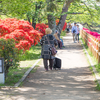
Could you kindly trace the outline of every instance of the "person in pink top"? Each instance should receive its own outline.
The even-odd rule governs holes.
[[[77,40],[79,43],[79,39],[80,29],[78,23],[77,25]]]

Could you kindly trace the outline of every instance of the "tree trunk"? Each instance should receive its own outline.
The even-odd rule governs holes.
[[[58,30],[58,35],[60,38],[60,34],[64,25],[67,15],[68,14],[64,14],[63,13],[67,12],[70,5],[70,3],[71,3],[75,0],[66,0],[66,3],[64,5],[62,9],[62,13],[63,15],[61,15],[58,25],[56,27],[55,17],[54,16],[49,14],[48,17],[48,23],[49,27],[53,30],[52,34],[54,34],[55,30]],[[51,4],[49,3],[53,1],[51,0],[47,0],[47,5]]]
[[[56,27],[55,16],[52,15],[54,14],[49,14],[47,15],[49,28],[52,29],[52,34],[56,33],[55,32]],[[55,6],[52,2],[55,0],[46,0],[47,6],[47,12],[52,12],[53,13],[55,8],[52,8]],[[53,7],[51,7],[52,5]]]
[[[31,22],[29,16],[27,14],[27,18],[30,24],[31,24]]]
[[[35,30],[36,22],[35,17],[32,17],[32,25]]]
[[[56,26],[55,17],[54,16],[49,14],[48,17],[48,24],[50,29],[52,29],[52,34],[56,33],[55,32]]]
[[[69,0],[71,1],[67,1],[65,5],[64,5],[62,9],[62,15],[61,16],[58,24],[56,28],[58,31],[58,36],[60,37],[61,32],[63,27],[64,26],[67,15],[68,14],[63,14],[64,13],[68,12],[68,7],[69,9],[70,3],[74,0]]]

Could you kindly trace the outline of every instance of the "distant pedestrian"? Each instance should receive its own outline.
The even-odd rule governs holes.
[[[42,47],[41,54],[42,59],[43,57],[43,62],[45,70],[48,71],[48,66],[50,69],[51,71],[52,69],[54,64],[53,59],[55,58],[51,53],[51,48],[50,44],[53,46],[57,46],[57,41],[53,35],[52,34],[51,35],[52,31],[50,28],[46,28],[45,33],[46,31],[46,35],[43,36],[40,42],[40,43]],[[48,41],[49,39],[50,43],[49,45]],[[49,60],[49,65],[48,63]],[[48,40],[47,41],[47,39],[48,39]]]
[[[69,29],[73,28],[72,27],[70,22],[69,25]]]
[[[79,38],[80,30],[78,23],[77,25],[77,37],[76,37],[78,42],[79,42]]]
[[[68,23],[67,29],[68,27],[68,32],[70,32],[71,27],[72,29],[71,23]]]
[[[77,27],[75,22],[74,25],[72,28],[72,33],[74,44],[76,42],[77,32]]]

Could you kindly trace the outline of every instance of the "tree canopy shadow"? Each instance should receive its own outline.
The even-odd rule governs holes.
[[[2,90],[3,91],[3,95],[9,95],[13,98],[17,98],[16,100],[19,98],[23,98],[23,100],[29,100],[30,97],[33,100],[99,100],[100,98],[100,92],[95,89],[95,85],[94,79],[91,72],[88,67],[90,67],[91,66],[87,66],[85,67],[80,67],[82,68],[76,67],[78,68],[73,68],[67,69],[69,68],[63,68],[60,70],[56,70],[45,72],[43,67],[39,67],[36,73],[30,73],[25,80],[22,86],[16,89]]]

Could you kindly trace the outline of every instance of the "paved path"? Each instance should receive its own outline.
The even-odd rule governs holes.
[[[95,80],[89,68],[89,64],[88,64],[86,56],[84,55],[82,45],[81,47],[80,43],[73,43],[72,39],[71,34],[67,34],[69,35],[64,38],[64,43],[66,47],[63,49],[58,51],[57,57],[61,58],[62,60],[62,70],[54,71],[56,70],[45,72],[42,63],[40,67],[39,67],[36,73],[31,73],[24,82],[23,86],[18,88],[13,89],[13,88],[8,89],[8,88],[1,89],[0,96],[1,99],[0,100],[100,100],[100,91],[96,91],[95,87],[96,85],[94,81]]]

